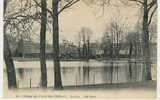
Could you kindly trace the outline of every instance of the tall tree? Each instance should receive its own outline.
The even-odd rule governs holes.
[[[4,31],[4,58],[6,66],[8,81],[8,88],[11,88],[9,89],[13,88],[17,88],[16,76],[15,69],[13,61],[11,52],[7,36],[6,35],[6,31],[7,25],[8,24],[4,23],[4,28],[3,26],[4,30],[3,33]],[[4,12],[3,13],[5,17],[5,14],[7,6],[8,0],[4,0]]]
[[[41,0],[41,22],[40,37],[40,57],[41,71],[41,84],[42,88],[46,88],[47,86],[47,75],[46,60],[45,50],[46,42],[46,31],[47,17],[47,9],[46,11],[47,5],[46,0]]]
[[[142,27],[143,37],[142,35],[143,45],[143,54],[146,66],[145,69],[144,80],[152,80],[151,73],[151,64],[150,53],[149,36],[150,38],[149,33],[149,27],[152,21],[153,15],[154,15],[157,8],[157,0],[128,0],[130,1],[134,1],[142,5],[143,9],[143,14]]]
[[[58,8],[59,0],[53,0],[52,2],[52,6],[53,16],[52,14],[53,22],[53,50],[54,64],[54,88],[57,89],[61,89],[62,87],[61,73],[60,69],[60,65],[59,50],[59,27],[58,12]]]
[[[31,3],[31,0],[23,1],[24,0],[19,0],[15,2],[14,0],[4,0],[4,34],[4,59],[6,64],[8,77],[9,83],[9,88],[13,88],[12,87],[16,88],[17,86],[16,80],[16,76],[15,72],[14,63],[12,57],[12,53],[10,52],[14,50],[10,49],[12,44],[10,44],[11,41],[9,37],[16,39],[14,41],[16,42],[17,38],[19,41],[19,37],[20,39],[24,38],[28,40],[30,40],[32,26],[33,24],[33,20],[39,19],[39,17],[36,10],[31,10],[31,9],[36,7],[36,5]],[[18,6],[15,5],[20,5],[20,7]],[[6,10],[7,7],[7,12]]]
[[[106,32],[103,38],[102,44],[106,50],[107,44],[104,43],[107,42],[111,44],[107,46],[109,46],[109,48],[113,51],[109,54],[113,54],[110,56],[117,58],[118,60],[119,56],[119,52],[121,48],[121,44],[124,40],[123,39],[126,32],[125,33],[126,29],[125,31],[126,27],[125,29],[126,26],[123,24],[121,24],[120,20],[114,19],[113,20],[109,25],[106,30]],[[110,41],[107,41],[107,37],[109,40]]]
[[[52,0],[52,10],[48,8],[46,8],[47,12],[50,13],[50,14],[52,18],[53,24],[52,22],[53,34],[53,50],[54,66],[54,88],[57,89],[61,89],[63,88],[62,83],[61,77],[60,64],[59,49],[59,14],[65,10],[66,9],[77,3],[77,2],[81,0]],[[36,0],[32,0],[40,7],[42,7]],[[63,6],[58,5],[61,3],[59,2],[63,3],[65,3],[61,5]]]
[[[93,32],[90,28],[86,27],[82,27],[79,33],[79,38],[83,39],[82,40],[83,46],[83,51],[82,49],[83,54],[83,58],[86,60],[89,60],[90,56],[90,46],[91,36],[93,33]]]
[[[71,7],[71,6],[81,0],[66,0],[67,4],[66,4],[59,10],[58,11],[59,5],[60,0],[52,0],[52,17],[53,21],[52,25],[53,29],[53,49],[54,65],[54,88],[57,89],[61,89],[63,88],[62,84],[61,75],[60,64],[59,49],[59,16],[58,16],[61,12],[67,8]]]
[[[149,27],[148,22],[148,5],[147,7],[148,3],[147,2],[149,1],[145,0],[144,0],[143,7],[143,44],[144,42],[143,47],[143,51],[145,60],[146,68],[146,75],[143,77],[147,80],[151,80],[152,79],[151,74],[151,64],[150,55],[150,51],[149,48],[150,50],[149,43],[149,34],[148,25]]]
[[[142,9],[143,7],[143,11],[142,13],[143,15],[142,19],[143,17],[142,22],[142,36],[143,46],[142,44],[143,48],[143,53],[145,64],[146,65],[144,69],[144,80],[152,80],[151,73],[151,64],[150,53],[149,36],[150,38],[149,33],[149,27],[152,21],[152,20],[157,8],[157,0],[118,0],[121,2],[127,5],[130,3],[128,2],[134,2],[140,5],[141,5]]]

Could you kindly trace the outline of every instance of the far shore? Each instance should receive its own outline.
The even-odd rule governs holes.
[[[114,62],[129,62],[134,63],[135,62],[140,63],[144,63],[144,60],[141,58],[135,58],[137,59],[133,58],[129,59],[130,58],[117,58],[119,59],[113,58],[114,59],[108,58],[102,58],[88,59],[90,60],[84,59],[80,59],[76,58],[78,59],[60,59],[60,61],[88,61],[95,60],[99,61]],[[21,62],[22,61],[40,61],[40,58],[27,58],[17,57],[13,57],[14,60],[17,61]],[[152,63],[156,63],[156,59],[152,58],[150,59],[152,59]],[[53,61],[53,59],[51,58],[46,58],[47,61]]]

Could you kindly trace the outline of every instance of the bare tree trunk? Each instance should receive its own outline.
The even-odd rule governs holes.
[[[7,27],[5,23],[4,22],[4,26],[3,29],[4,27],[3,33],[4,31],[4,58],[6,66],[7,73],[8,83],[8,88],[11,88],[9,89],[13,88],[17,88],[17,84],[16,79],[15,69],[13,61],[11,52],[7,36],[6,35],[6,27]],[[5,14],[6,9],[7,5],[7,0],[4,0],[4,10],[3,14]]]
[[[132,77],[132,72],[131,59],[133,46],[132,42],[130,42],[129,57],[129,76],[130,80]]]
[[[82,57],[84,60],[85,54],[85,50],[84,45],[83,43],[82,52]]]
[[[111,49],[111,53],[110,51],[111,55],[111,83],[112,85],[113,75],[113,66],[114,68],[113,63],[113,42],[112,40]]]
[[[144,10],[143,21],[143,50],[145,63],[146,67],[145,65],[146,68],[145,69],[146,71],[144,77],[145,80],[152,80],[151,75],[151,62],[150,57],[149,42],[149,38],[148,23],[148,15],[147,4],[147,0],[144,0],[144,5],[143,12]]]
[[[80,41],[78,44],[78,47],[79,59],[81,59],[81,52]]]
[[[21,38],[18,40],[18,44],[16,50],[16,54],[15,52],[16,56],[21,57],[25,56],[24,55],[24,51],[23,53],[24,49],[24,43],[22,35],[21,34]]]
[[[47,75],[46,60],[45,50],[46,38],[46,31],[47,17],[47,13],[46,9],[47,7],[46,0],[41,0],[41,7],[42,5],[41,9],[42,13],[41,11],[41,22],[40,37],[40,57],[41,71],[41,84],[42,88],[46,88],[47,86]]]
[[[132,42],[130,42],[130,46],[129,53],[129,59],[131,59],[133,46]]]
[[[58,15],[58,6],[59,0],[53,0],[52,3],[53,16],[52,14],[53,22],[53,49],[54,63],[54,88],[57,89],[61,89],[63,88],[62,84],[61,75],[60,65],[59,50],[59,30]]]
[[[5,36],[5,31],[4,33],[4,58],[6,66],[8,81],[8,88],[11,88],[9,89],[13,88],[17,88],[16,78],[15,69],[12,57],[11,50],[10,51],[8,40],[6,34]]]
[[[90,40],[88,38],[87,43],[87,60],[89,60],[90,56]]]
[[[87,60],[87,46],[85,42],[83,45],[83,59]]]

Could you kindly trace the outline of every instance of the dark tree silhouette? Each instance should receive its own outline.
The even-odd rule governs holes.
[[[59,49],[59,14],[63,12],[66,9],[77,3],[77,2],[81,0],[63,0],[67,3],[66,4],[60,8],[60,7],[59,6],[59,2],[61,2],[61,0],[52,0],[52,10],[51,10],[48,8],[46,8],[46,11],[52,16],[53,24],[52,22],[53,34],[53,50],[54,66],[54,88],[57,89],[61,89],[63,88],[62,83],[61,77],[60,64]],[[43,7],[35,0],[34,1],[39,7]],[[59,11],[59,7],[60,9]]]
[[[143,9],[143,17],[142,30],[143,34],[142,38],[143,42],[143,52],[144,60],[146,65],[144,71],[144,80],[152,80],[151,73],[151,65],[150,52],[149,37],[150,37],[149,34],[149,26],[152,21],[153,16],[157,8],[157,0],[130,0],[128,1],[133,1],[138,3],[142,5]]]
[[[7,36],[6,35],[6,28],[7,26],[5,22],[4,25],[4,32],[3,30],[4,34],[4,58],[6,66],[7,73],[8,83],[8,88],[11,88],[9,89],[13,88],[17,88],[17,84],[16,79],[15,69],[13,61],[11,52]],[[3,14],[5,15],[7,5],[8,1],[9,0],[4,0],[4,10]]]
[[[54,88],[57,89],[61,89],[62,87],[61,73],[60,69],[60,65],[59,50],[59,29],[58,14],[58,6],[59,0],[53,0],[52,2],[52,6],[53,16],[52,14],[53,22],[53,50],[54,64]]]
[[[47,17],[47,9],[46,11],[47,5],[46,0],[41,0],[41,22],[40,37],[40,57],[41,71],[41,84],[42,88],[46,88],[47,86],[47,75],[46,60],[45,50],[46,42],[46,31]]]

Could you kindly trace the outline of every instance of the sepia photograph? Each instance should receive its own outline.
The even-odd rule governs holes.
[[[157,92],[157,26],[158,16],[157,11],[158,5],[157,0],[3,0],[3,69],[3,98],[43,98],[78,99],[100,99],[119,100],[117,99],[126,100],[156,100]]]

